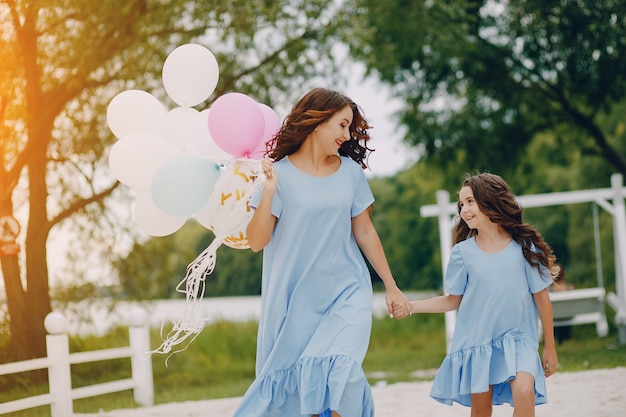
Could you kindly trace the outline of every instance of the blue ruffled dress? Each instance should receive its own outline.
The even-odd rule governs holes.
[[[535,405],[547,403],[545,379],[538,351],[538,315],[533,295],[551,285],[551,277],[546,268],[541,268],[541,273],[526,262],[519,244],[513,241],[504,249],[496,253],[486,253],[477,246],[474,237],[454,245],[452,250],[444,281],[445,292],[454,295],[463,295],[458,311],[454,334],[449,353],[438,370],[430,395],[439,402],[450,405],[456,402],[465,406],[471,406],[471,394],[486,392],[493,385],[493,404],[512,403],[512,395],[509,383],[515,377],[517,372],[523,371],[535,376]]]
[[[372,315],[372,288],[370,275],[351,230],[351,218],[363,212],[373,203],[374,199],[362,169],[351,159],[342,157],[340,168],[332,176],[314,177],[299,171],[286,157],[274,164],[279,182],[272,204],[272,214],[278,218],[270,243],[264,248],[262,276],[262,309],[259,321],[256,363],[256,378],[245,394],[234,417],[305,416],[316,414],[329,417],[332,409],[344,417],[374,417],[374,408],[371,389],[361,366],[369,344]],[[252,197],[251,206],[256,208],[261,197],[259,193]]]

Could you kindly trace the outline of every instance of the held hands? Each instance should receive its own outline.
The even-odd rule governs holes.
[[[402,319],[413,314],[412,310],[412,306],[410,302],[409,301],[408,305],[397,303],[394,302],[392,305],[393,313],[389,315],[391,318]]]
[[[386,300],[389,314],[391,318],[401,319],[411,314],[411,306],[410,302],[402,292],[396,287],[387,289],[386,294]]]

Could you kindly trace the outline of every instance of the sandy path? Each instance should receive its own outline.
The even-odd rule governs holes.
[[[626,367],[619,368],[565,373],[557,373],[547,380],[548,396],[549,403],[537,407],[536,417],[626,417]],[[419,416],[438,417],[469,417],[469,409],[458,405],[450,407],[437,403],[428,396],[431,382],[400,383],[373,387],[373,394],[376,406],[376,417],[415,417]],[[172,403],[143,408],[119,410],[94,414],[74,414],[83,417],[231,417],[239,401],[239,397],[222,399],[179,403]],[[507,405],[494,407],[493,417],[512,416],[512,408]]]

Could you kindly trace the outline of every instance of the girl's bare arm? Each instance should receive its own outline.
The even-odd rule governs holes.
[[[558,361],[555,345],[553,322],[553,318],[552,305],[549,296],[548,290],[545,289],[533,295],[543,330],[544,338],[544,348],[542,356],[542,362],[544,369],[545,376],[548,377],[556,372]]]
[[[422,300],[411,301],[411,313],[441,313],[449,311],[457,310],[462,299],[462,295],[444,295]]]

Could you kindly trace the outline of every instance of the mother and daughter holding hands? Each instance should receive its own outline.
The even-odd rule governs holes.
[[[415,313],[434,313],[459,310],[450,352],[445,358],[434,381],[431,396],[444,404],[458,403],[471,407],[471,416],[490,416],[493,404],[511,403],[514,416],[534,416],[534,405],[546,402],[545,378],[556,371],[557,361],[552,328],[552,311],[547,291],[555,256],[540,234],[522,220],[522,211],[507,184],[499,176],[483,173],[467,177],[460,188],[455,242],[445,276],[445,296],[410,302],[397,286],[370,216],[374,199],[363,171],[368,154],[369,126],[358,105],[341,93],[318,87],[305,94],[294,106],[274,138],[268,144],[268,155],[260,164],[266,178],[263,189],[251,196],[250,206],[255,210],[245,233],[252,251],[263,251],[262,284],[262,306],[257,339],[256,376],[235,413],[235,417],[303,416],[346,417],[374,417],[374,407],[371,390],[362,365],[368,347],[372,322],[372,285],[366,259],[384,283],[388,312],[398,320]],[[544,328],[544,349],[541,359],[538,354],[538,318]]]

